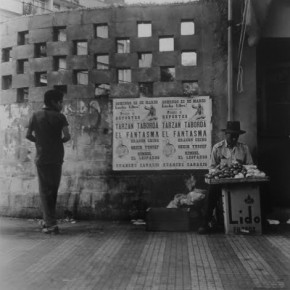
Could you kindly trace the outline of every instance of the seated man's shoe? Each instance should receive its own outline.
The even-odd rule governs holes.
[[[208,234],[210,231],[210,229],[208,225],[204,225],[206,226],[202,226],[198,228],[198,233],[201,234]]]
[[[52,227],[47,227],[43,228],[42,233],[49,234],[59,234],[59,230],[58,226],[50,226]]]

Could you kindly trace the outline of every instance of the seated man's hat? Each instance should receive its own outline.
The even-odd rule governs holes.
[[[246,131],[240,129],[240,122],[238,121],[228,121],[227,124],[227,128],[221,130],[224,131],[226,133],[227,133],[244,134]]]

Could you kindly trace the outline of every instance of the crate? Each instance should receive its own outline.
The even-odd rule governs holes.
[[[146,221],[146,231],[157,231],[178,232],[184,232],[190,230],[190,208],[150,208],[147,210]]]

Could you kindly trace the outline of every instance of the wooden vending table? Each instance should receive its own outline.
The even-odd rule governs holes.
[[[212,185],[220,185],[222,189],[222,196],[224,217],[225,229],[225,234],[262,234],[260,199],[260,190],[259,185],[260,183],[269,181],[269,177],[250,177],[248,178],[235,178],[213,179],[205,179],[205,183]]]

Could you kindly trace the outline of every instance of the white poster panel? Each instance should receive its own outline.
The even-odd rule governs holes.
[[[194,97],[145,98],[123,99],[113,99],[113,170],[160,170],[183,169],[205,169],[209,168],[211,147],[211,136],[212,126],[211,122],[212,110],[212,104],[209,96],[198,96]]]

